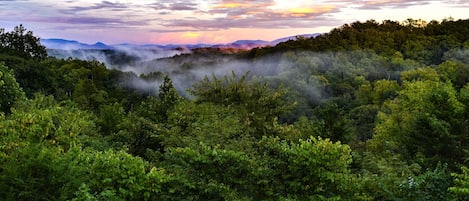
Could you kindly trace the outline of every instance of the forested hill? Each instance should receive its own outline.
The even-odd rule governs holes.
[[[0,29],[0,198],[6,200],[410,200],[469,200],[469,20],[420,21],[410,19],[404,22],[384,21],[356,22],[344,25],[314,38],[299,38],[281,43],[273,47],[256,48],[250,51],[235,54],[215,53],[207,51],[161,59],[139,61],[133,57],[131,62],[116,68],[95,60],[61,59],[48,56],[38,37],[21,25],[10,31]],[[116,54],[119,63],[126,63],[125,58]]]
[[[392,57],[396,56],[397,52],[401,53],[405,59],[412,59],[428,65],[441,63],[445,52],[455,48],[461,48],[468,45],[469,33],[469,20],[443,20],[443,22],[433,21],[427,22],[420,20],[409,19],[401,22],[386,20],[380,23],[373,20],[369,20],[365,22],[356,22],[336,28],[327,33],[311,38],[302,38],[281,43],[276,46],[268,48],[257,48],[250,53],[249,56],[259,56],[271,54],[275,52],[283,52],[289,50],[303,50],[319,52],[332,51],[332,52],[362,50],[371,50],[381,55]]]

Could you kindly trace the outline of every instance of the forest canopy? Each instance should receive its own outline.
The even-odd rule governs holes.
[[[134,73],[93,60],[61,59],[49,56],[37,37],[20,25],[10,32],[0,29],[0,196],[5,200],[469,200],[468,144],[469,138],[469,20],[447,20],[426,22],[410,19],[403,22],[389,21],[377,22],[372,20],[347,24],[313,38],[298,38],[271,47],[255,48],[249,51],[226,54],[217,50],[180,55],[136,64],[154,67],[152,72]],[[245,73],[239,69],[221,75],[213,73],[197,80],[194,72],[219,72],[222,65],[233,65],[233,61],[251,66]],[[130,83],[136,80],[152,81],[151,91],[131,87]],[[177,87],[183,74],[193,85],[183,91]]]

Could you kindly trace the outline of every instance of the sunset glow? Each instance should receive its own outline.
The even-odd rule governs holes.
[[[236,8],[241,7],[244,5],[241,3],[226,3],[219,5],[215,6],[215,8]]]
[[[456,19],[466,19],[469,2],[465,1],[455,1],[417,0],[413,1],[395,0],[373,1],[369,0],[351,1],[336,0],[326,1],[296,0],[212,0],[208,1],[198,0],[190,1],[174,0],[104,1],[80,0],[75,1],[63,0],[10,0],[0,2],[0,27],[10,30],[15,26],[21,24],[43,38],[61,38],[77,40],[89,43],[99,41],[107,43],[134,43],[138,44],[153,43],[165,44],[174,43],[228,43],[234,40],[249,39],[273,40],[282,37],[303,34],[328,32],[333,28],[348,23],[373,19],[377,21],[388,20],[402,21],[408,18],[439,21],[449,17]]]
[[[192,32],[186,32],[188,33],[184,33],[182,36],[182,37],[191,38],[196,38],[200,36],[201,34],[200,33]]]

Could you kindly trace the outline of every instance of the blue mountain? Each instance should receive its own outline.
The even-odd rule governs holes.
[[[45,46],[49,49],[110,49],[111,47],[101,42],[98,42],[92,45],[79,42],[74,40],[56,39],[41,39],[41,44]]]
[[[75,40],[57,39],[41,39],[41,44],[45,46],[49,49],[61,49],[65,50],[88,49],[93,49],[97,50],[104,49],[113,49],[121,47],[124,47],[136,49],[184,49],[207,48],[223,48],[246,49],[251,49],[256,47],[273,46],[281,42],[284,42],[290,40],[294,40],[298,37],[303,37],[307,38],[319,36],[318,32],[314,34],[306,34],[286,37],[278,39],[272,41],[256,40],[238,40],[231,43],[223,44],[185,44],[181,45],[175,44],[162,45],[156,44],[151,44],[139,45],[124,43],[122,44],[108,45],[101,42],[98,42],[94,44],[88,44],[79,42]]]

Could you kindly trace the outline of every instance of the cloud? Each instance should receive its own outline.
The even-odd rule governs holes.
[[[282,14],[276,13],[267,13],[261,16],[230,16],[226,18],[218,18],[203,20],[175,20],[164,23],[164,26],[171,27],[190,27],[190,28],[202,31],[210,31],[223,29],[240,28],[264,28],[268,29],[299,28],[310,27],[320,25],[325,25],[335,21],[334,19],[327,19],[319,14],[311,13],[291,12],[293,13]]]
[[[164,10],[161,12],[168,11],[194,11],[199,9],[198,6],[199,4],[194,2],[176,1],[161,1],[162,0],[146,5],[156,10],[160,10],[158,11]]]
[[[161,23],[165,27],[187,27],[201,31],[212,30],[218,30],[234,28],[261,28],[274,29],[299,28],[310,27],[314,25],[318,25],[320,21],[328,23],[329,19],[324,15],[340,11],[340,7],[334,4],[319,4],[307,3],[296,7],[276,8],[276,2],[272,0],[250,1],[228,0],[222,0],[210,6],[205,13],[210,16],[202,19],[181,19],[167,20]]]
[[[145,14],[135,12],[138,6],[127,3],[117,3],[109,1],[103,1],[96,3],[88,3],[81,1],[76,1],[60,0],[53,4],[49,1],[31,0],[27,2],[21,1],[15,1],[6,5],[5,12],[0,12],[0,18],[4,21],[17,21],[20,23],[28,23],[41,28],[46,26],[50,30],[78,30],[78,29],[91,31],[92,30],[108,30],[118,29],[123,30],[148,26],[149,22],[157,20],[152,16],[144,18],[139,16]]]
[[[198,31],[195,29],[166,29],[162,28],[164,29],[155,29],[149,30],[150,32],[159,33],[178,33],[187,32]]]
[[[196,10],[199,9],[195,6],[197,6],[197,4],[191,3],[187,3],[177,2],[179,3],[174,3],[170,5],[169,9],[172,10]]]
[[[74,27],[77,25],[88,25],[87,28],[100,28],[100,29],[108,27],[117,28],[126,28],[140,26],[144,26],[148,23],[144,21],[127,21],[120,19],[113,18],[95,17],[80,17],[70,16],[64,17],[66,16],[58,16],[56,17],[32,17],[31,19],[27,19],[30,21],[60,24],[64,27],[75,28],[82,28],[80,27]]]
[[[414,1],[406,0],[364,0],[360,1],[354,2],[358,7],[360,9],[368,9],[372,10],[388,8],[406,8],[412,6],[426,5],[432,2],[431,0],[412,0]]]
[[[22,23],[28,25],[36,30],[38,34],[47,37],[55,37],[71,35],[85,38],[75,38],[81,40],[108,40],[112,38],[119,38],[120,42],[146,41],[168,43],[177,41],[164,41],[158,38],[166,38],[173,40],[179,40],[175,37],[187,37],[183,32],[201,33],[199,40],[192,40],[196,42],[230,42],[222,39],[246,36],[242,33],[252,30],[268,29],[271,33],[252,35],[248,38],[261,38],[277,36],[279,31],[290,30],[287,35],[299,34],[292,30],[303,32],[324,32],[343,24],[358,20],[366,20],[372,18],[398,20],[404,15],[403,19],[411,17],[428,18],[440,17],[446,13],[458,19],[466,16],[464,9],[469,7],[469,1],[465,0],[358,0],[354,1],[338,0],[203,0],[141,0],[135,1],[125,0],[100,0],[96,1],[88,0],[0,0],[0,22],[5,26]],[[213,34],[222,32],[224,35],[219,36]],[[439,13],[441,7],[446,10]],[[409,8],[405,12],[400,8]],[[214,37],[220,38],[215,41]]]
[[[131,8],[130,5],[122,3],[115,3],[107,1],[101,1],[103,2],[92,4],[94,5],[86,6],[74,6],[67,9],[67,12],[71,13],[82,12],[80,11],[98,10],[103,9],[117,11],[123,11],[128,9]]]
[[[106,18],[94,17],[76,17],[78,18],[72,17],[52,17],[48,18],[39,19],[40,22],[41,21],[53,23],[57,23],[76,24],[118,24],[123,23],[123,21],[119,19]]]
[[[458,7],[469,7],[469,1],[465,0],[451,0],[444,2],[446,3],[453,6]]]

